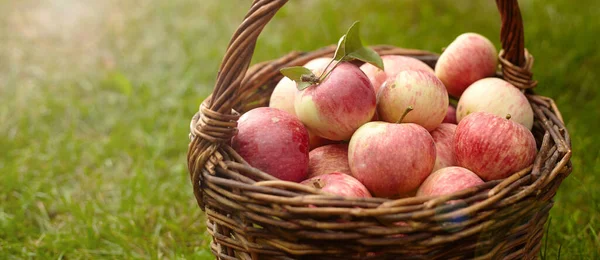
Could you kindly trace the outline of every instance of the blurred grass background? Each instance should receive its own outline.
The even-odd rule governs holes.
[[[210,93],[218,66],[230,37],[250,5],[250,1],[236,0],[81,1],[71,0],[25,0],[21,1],[0,1],[0,259],[85,259],[94,258],[211,259],[203,217],[194,200],[186,169],[185,155],[189,120],[205,96]],[[546,248],[547,258],[578,259],[600,259],[600,154],[600,113],[599,80],[600,54],[598,47],[600,1],[524,0],[520,2],[525,23],[526,46],[535,57],[534,74],[539,83],[537,92],[556,99],[573,139],[573,173],[564,182],[556,197]],[[459,34],[468,31],[480,32],[499,45],[500,18],[493,1],[459,1],[357,0],[336,1],[294,0],[283,8],[262,33],[254,61],[273,59],[293,50],[310,50],[334,43],[353,21],[362,20],[363,39],[370,44],[389,44],[438,52]]]

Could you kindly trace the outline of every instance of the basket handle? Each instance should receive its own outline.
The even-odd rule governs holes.
[[[504,79],[520,89],[527,89],[534,88],[538,83],[532,79],[533,75],[531,71],[533,65],[534,59],[524,46],[524,31],[522,18],[519,6],[517,0],[496,0],[497,7],[500,12],[502,23],[500,40],[501,40],[502,49],[499,54],[499,60],[502,66],[502,74]]]

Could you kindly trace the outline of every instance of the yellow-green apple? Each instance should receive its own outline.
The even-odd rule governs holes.
[[[447,195],[464,189],[482,184],[484,182],[476,174],[465,168],[453,166],[455,167],[448,167],[440,169],[434,172],[422,183],[417,192],[417,196],[428,196]]]
[[[456,109],[454,106],[450,105],[448,107],[447,113],[442,123],[449,123],[456,124],[458,123],[456,119]]]
[[[420,70],[405,70],[400,72],[394,77],[388,79],[380,89],[378,95],[378,114],[381,120],[388,122],[396,122],[402,114],[405,108],[411,106],[414,110],[406,116],[403,122],[419,124],[429,131],[433,130],[441,124],[447,113],[449,102],[448,94],[443,84],[432,72]]]
[[[434,140],[436,148],[436,158],[435,165],[432,171],[436,171],[442,168],[453,166],[457,165],[454,153],[454,136],[457,126],[458,125],[447,123],[442,123],[439,127],[432,131],[430,133]]]
[[[333,172],[313,177],[303,181],[300,183],[302,184],[313,187],[332,194],[348,197],[371,197],[371,195],[367,189],[363,184],[353,177],[347,174],[342,173],[338,172]]]
[[[310,86],[296,94],[295,103],[295,110],[298,117],[307,127],[312,132],[324,138],[335,141],[344,140],[348,140],[359,127],[372,119],[376,108],[376,97],[370,82],[364,73],[355,65],[346,62],[342,62],[336,67],[332,71],[322,82]],[[317,70],[313,70],[315,75],[322,75],[321,71]]]
[[[274,108],[262,107],[253,109],[242,115],[238,121],[238,134],[232,138],[232,148],[236,151],[252,166],[282,180],[297,182],[307,179],[309,154],[308,132],[300,121],[294,116],[284,111]]]
[[[417,59],[411,57],[396,55],[387,55],[381,57],[383,61],[384,66],[384,70],[382,70],[373,65],[369,63],[363,64],[360,68],[367,76],[371,82],[373,86],[376,94],[380,87],[388,78],[392,78],[396,76],[400,71],[409,70],[423,70],[428,71],[433,73],[435,71],[433,69],[423,62]]]
[[[278,83],[275,87],[271,95],[269,102],[269,107],[276,108],[282,110],[291,114],[295,116],[294,101],[295,95],[297,91],[296,87],[296,83],[287,77],[283,77]]]
[[[275,87],[271,95],[269,102],[269,107],[277,108],[287,112],[293,115],[296,115],[294,105],[294,101],[297,90],[296,83],[287,77],[283,77],[278,83]],[[315,69],[324,68],[331,60],[331,58],[317,58],[308,62],[303,66],[310,69]]]
[[[357,130],[350,141],[348,154],[350,168],[353,176],[367,187],[374,196],[381,197],[398,197],[415,191],[431,172],[434,166],[436,154],[434,141],[428,131],[421,126],[411,123],[396,124],[384,122],[369,122]]]
[[[497,63],[497,52],[495,46],[486,38],[480,34],[472,33],[464,33],[457,37],[444,51],[440,56],[435,67],[435,74],[444,84],[450,95],[458,98],[468,86],[477,80],[495,75]]]
[[[454,148],[457,164],[472,171],[484,180],[487,181],[505,178],[516,172],[525,168],[533,163],[536,155],[536,146],[535,139],[531,132],[524,126],[510,119],[503,118],[487,112],[476,112],[467,116],[460,121],[457,127],[454,137]]]
[[[309,152],[309,172],[308,176],[309,178],[333,172],[339,172],[347,174],[351,174],[348,162],[348,144],[331,144],[329,145],[321,146]]]
[[[458,122],[471,113],[476,112],[488,112],[504,118],[507,114],[511,114],[511,120],[519,123],[531,130],[534,118],[532,109],[525,95],[518,89],[511,84],[499,78],[486,78],[477,81],[467,88],[459,100],[456,114]]]

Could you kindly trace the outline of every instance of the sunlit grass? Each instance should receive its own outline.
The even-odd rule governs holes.
[[[185,161],[189,120],[213,84],[218,66],[230,36],[243,17],[250,1],[194,1],[190,0],[156,1],[40,1],[1,1],[0,6],[0,196],[0,258],[76,258],[210,258],[203,215],[193,198]],[[600,111],[597,69],[600,65],[596,39],[600,32],[596,16],[600,6],[597,1],[578,2],[533,0],[521,1],[526,29],[526,45],[536,58],[534,73],[539,82],[538,93],[556,98],[573,138],[575,171],[564,182],[556,197],[545,256],[553,260],[559,254],[566,259],[599,259],[600,201],[600,164],[599,125]],[[289,3],[261,35],[254,61],[276,58],[292,50],[310,50],[333,43],[354,20],[361,20],[365,41],[370,44],[387,44],[438,51],[465,30],[478,32],[499,43],[499,16],[492,1],[401,1],[389,0],[367,1],[332,1],[302,0]]]

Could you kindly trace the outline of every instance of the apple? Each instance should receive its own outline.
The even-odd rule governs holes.
[[[519,123],[523,125],[528,129],[532,129],[534,118],[533,111],[525,95],[520,90],[504,80],[497,78],[486,78],[477,81],[467,88],[459,100],[457,107],[457,113],[456,115],[458,122],[471,113],[480,111],[487,112],[503,117],[510,113],[511,120]]]
[[[447,111],[447,113],[442,123],[449,123],[456,124],[458,123],[456,117],[456,108],[451,105],[449,105]]]
[[[452,193],[471,187],[479,185],[485,182],[474,173],[467,169],[460,167],[447,167],[438,170],[431,174],[423,183],[419,188],[417,192],[417,196],[432,196],[452,194]]]
[[[433,73],[435,71],[433,69],[423,62],[417,59],[411,57],[396,55],[387,55],[381,57],[383,61],[384,67],[385,70],[382,70],[371,64],[367,63],[363,64],[360,68],[367,76],[371,82],[373,86],[376,94],[380,87],[388,78],[392,78],[396,76],[400,71],[409,70],[423,70],[428,71]]]
[[[306,179],[308,172],[309,150],[309,140],[308,132],[300,121],[294,116],[284,111],[274,108],[262,107],[250,110],[241,116],[238,121],[238,133],[232,138],[232,148],[236,151],[252,166],[282,180],[298,182]]]
[[[495,46],[488,39],[481,35],[474,33],[464,33],[457,37],[444,51],[440,56],[435,67],[435,74],[444,84],[449,94],[455,97],[460,97],[464,90],[470,85],[477,80],[495,75],[497,66],[497,52]]]
[[[435,165],[432,171],[436,171],[442,168],[453,166],[457,165],[454,153],[454,136],[457,126],[458,125],[446,123],[442,123],[438,128],[431,132],[436,148],[436,158]]]
[[[297,89],[296,88],[296,83],[287,77],[283,77],[278,83],[275,87],[271,95],[269,102],[269,107],[276,108],[282,110],[291,114],[295,116],[294,100]]]
[[[319,57],[321,58],[316,58],[307,62],[305,65],[302,65],[305,67],[312,70],[317,69],[322,69],[326,67],[332,60],[332,57]]]
[[[347,197],[371,197],[371,195],[365,186],[352,176],[343,173],[337,172],[333,172],[313,177],[303,181],[300,183],[314,188],[316,188],[329,193]]]
[[[400,72],[393,78],[388,79],[378,92],[378,114],[381,120],[392,123],[397,121],[402,114],[405,108],[411,106],[414,110],[404,118],[404,122],[419,124],[429,131],[433,130],[441,124],[447,113],[449,102],[448,94],[441,81],[435,77],[433,73],[426,71],[405,70]]]
[[[342,62],[319,84],[312,85],[296,94],[295,103],[295,110],[298,117],[307,127],[311,131],[324,138],[335,141],[348,140],[359,127],[372,119],[376,108],[376,97],[370,82],[364,73],[355,65],[346,62]],[[322,75],[321,71],[314,69],[315,75]]]
[[[536,144],[534,136],[527,128],[511,119],[502,118],[493,114],[485,112],[476,112],[467,116],[460,121],[457,127],[454,137],[454,148],[457,164],[472,171],[484,180],[487,181],[506,178],[513,173],[523,169],[533,163],[536,155]]]
[[[309,171],[308,176],[309,178],[333,172],[339,172],[347,174],[351,174],[348,162],[348,144],[331,144],[319,147],[309,152]]]
[[[297,91],[296,83],[287,77],[283,77],[278,83],[275,87],[271,95],[269,102],[269,107],[277,108],[287,112],[293,115],[296,115],[294,105],[295,96]],[[310,69],[315,69],[324,68],[331,60],[331,58],[317,58],[308,62],[303,66]]]
[[[395,124],[383,122],[370,122],[357,129],[349,143],[349,164],[353,176],[367,187],[372,194],[378,197],[398,197],[415,191],[431,172],[434,166],[436,155],[434,140],[426,129],[416,124],[410,123]]]

